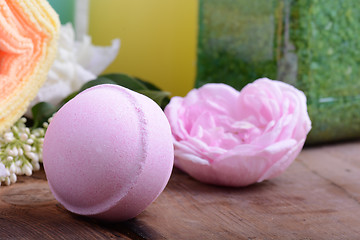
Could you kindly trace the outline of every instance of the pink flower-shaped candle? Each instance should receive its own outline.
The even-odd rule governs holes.
[[[311,128],[311,122],[308,115],[305,95],[294,87],[285,83],[264,78],[259,79],[243,88],[240,93],[226,84],[207,84],[200,88],[190,91],[186,97],[173,97],[164,111],[171,125],[175,150],[175,165],[196,179],[206,183],[230,186],[244,186],[278,176],[290,165],[302,149],[307,135]]]

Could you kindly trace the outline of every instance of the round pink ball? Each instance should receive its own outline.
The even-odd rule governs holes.
[[[82,92],[62,107],[55,115],[46,132],[43,149],[43,163],[50,188],[56,199],[71,212],[111,221],[123,221],[134,217],[140,213],[155,200],[165,187],[169,179],[172,169],[174,157],[171,130],[166,117],[158,105],[147,97],[120,86],[106,84],[93,87]]]

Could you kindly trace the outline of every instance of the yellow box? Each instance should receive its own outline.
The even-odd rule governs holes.
[[[184,96],[194,85],[196,70],[196,56],[198,24],[198,0],[193,0],[90,0],[90,17],[89,34],[92,36],[94,44],[101,45],[108,45],[113,38],[121,38],[121,46],[119,54],[115,61],[107,68],[106,73],[115,72],[120,72],[129,74],[149,81],[157,85],[164,90],[171,92],[173,96],[177,95]]]

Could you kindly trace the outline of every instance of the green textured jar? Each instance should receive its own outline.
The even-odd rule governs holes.
[[[210,0],[200,0],[198,54],[197,75],[196,86],[198,87],[206,83],[213,82],[224,82],[238,89],[240,89],[248,83],[260,77],[266,76],[275,79],[277,71],[276,64],[276,9],[278,4],[276,0]]]
[[[358,78],[360,71],[360,6],[358,0],[345,0],[341,1],[331,0],[222,0],[200,0],[198,62],[198,69],[196,83],[197,87],[210,82],[224,82],[240,90],[244,85],[261,77],[276,79],[289,83],[304,91],[308,99],[308,109],[313,126],[307,140],[308,144],[336,141],[360,137],[360,82]]]

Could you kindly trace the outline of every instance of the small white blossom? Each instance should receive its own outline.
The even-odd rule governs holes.
[[[14,146],[12,150],[11,153],[12,151],[12,156],[15,157],[19,155],[18,149],[15,147]]]
[[[11,183],[15,183],[17,181],[17,177],[15,173],[12,173],[9,178],[11,182]]]
[[[4,181],[5,182],[5,186],[6,184],[7,186],[11,184],[11,181],[9,177],[6,177]]]
[[[40,169],[40,165],[39,162],[32,162],[33,169],[36,171]]]
[[[12,126],[13,132],[18,133],[19,133],[18,127],[17,126],[13,126],[13,128]]]
[[[32,165],[25,164],[22,168],[22,172],[27,176],[31,176],[32,174]]]
[[[18,166],[16,166],[15,174],[18,175],[24,174],[23,173],[20,167]]]
[[[28,139],[28,135],[26,133],[22,133],[20,136],[20,140],[25,141]]]
[[[24,153],[22,148],[18,148],[18,152],[19,156],[22,156]]]
[[[15,164],[13,163],[12,163],[9,169],[11,173],[15,173],[17,168]]]
[[[24,148],[25,152],[30,152],[32,148],[31,147],[29,144],[25,144],[24,146],[23,144],[23,150]]]
[[[9,143],[15,140],[14,136],[12,132],[8,132],[4,134],[5,143]]]
[[[29,158],[35,162],[38,162],[39,160],[39,158],[37,154],[33,152],[26,152],[25,155]]]
[[[7,149],[6,152],[9,156],[14,156],[15,155],[13,151],[11,149]]]
[[[7,185],[17,182],[17,175],[24,175],[31,176],[32,172],[40,169],[40,162],[42,162],[42,151],[43,141],[46,129],[46,128],[29,129],[25,124],[27,119],[21,118],[7,131],[0,136],[0,186],[2,181],[6,185]],[[47,127],[49,124],[43,124]]]

